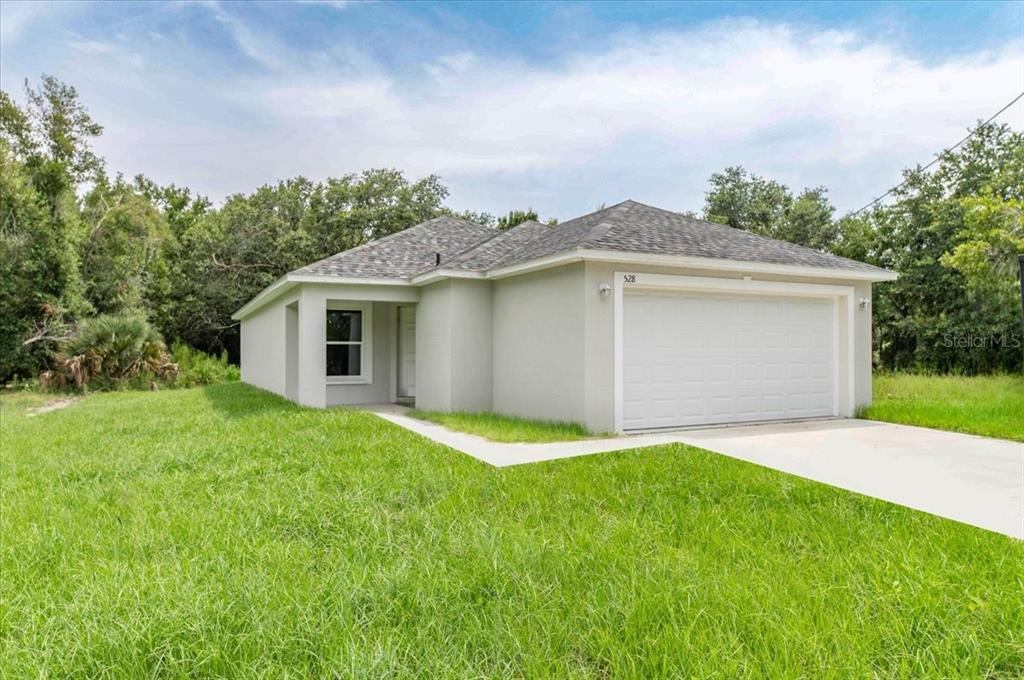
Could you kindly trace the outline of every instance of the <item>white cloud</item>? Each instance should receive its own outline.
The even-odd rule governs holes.
[[[364,164],[401,166],[419,172],[438,171],[453,181],[480,175],[538,173],[546,177],[584,172],[591,163],[631,168],[646,163],[665,185],[673,185],[681,203],[698,208],[709,172],[738,163],[798,186],[825,184],[845,207],[897,180],[900,168],[924,160],[960,137],[967,126],[988,115],[1022,89],[1024,70],[1019,44],[930,65],[908,57],[893,46],[864,42],[849,32],[799,32],[788,27],[744,22],[715,25],[700,31],[640,36],[622,40],[601,54],[578,55],[555,66],[538,67],[464,54],[440,59],[425,67],[425,78],[414,86],[382,75],[334,82],[323,73],[286,85],[261,81],[242,95],[263,103],[286,130],[305,129],[309,135],[287,145],[296,154],[308,150],[314,159],[330,148]],[[700,169],[698,186],[681,186],[673,174]],[[608,187],[609,200],[622,198],[615,187]],[[666,187],[652,187],[652,194],[664,194]]]
[[[900,169],[924,161],[962,136],[966,127],[996,110],[1024,88],[1024,59],[1019,42],[940,61],[919,61],[894,44],[876,42],[851,32],[809,31],[750,21],[721,22],[690,31],[623,35],[604,49],[541,64],[465,51],[442,54],[412,72],[392,73],[345,45],[333,54],[304,52],[302,46],[284,46],[214,3],[209,11],[227,28],[242,53],[268,68],[265,76],[210,77],[149,69],[138,85],[107,83],[95,96],[109,102],[101,148],[113,168],[195,187],[215,199],[299,173],[315,179],[378,166],[402,167],[411,175],[439,172],[452,189],[452,205],[498,212],[525,205],[562,218],[629,197],[679,209],[700,209],[709,174],[736,163],[795,187],[825,185],[841,209],[855,208],[899,180]],[[1001,119],[1024,128],[1024,101]],[[98,71],[83,57],[79,66],[84,79]]]
[[[219,1],[201,3],[201,6],[208,8],[212,13],[216,20],[224,26],[232,37],[240,51],[248,58],[270,69],[278,70],[282,63],[280,57],[285,50],[280,44],[272,40],[265,34],[254,31],[241,20],[225,9]]]
[[[34,2],[25,2],[5,1],[0,3],[0,41],[6,46],[17,40],[28,26],[44,13],[46,8],[44,3]]]

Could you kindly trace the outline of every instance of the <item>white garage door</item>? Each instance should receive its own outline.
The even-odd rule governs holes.
[[[746,297],[659,291],[626,291],[623,300],[623,429],[642,429],[827,416],[835,415],[835,303],[833,298]]]

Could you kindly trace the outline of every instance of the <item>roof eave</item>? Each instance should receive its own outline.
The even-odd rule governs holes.
[[[317,283],[339,285],[410,286],[410,281],[406,278],[371,277],[347,277],[312,274],[303,274],[293,272],[283,276],[265,288],[246,304],[231,315],[232,320],[239,321],[243,319],[297,286],[308,283]]]
[[[231,315],[231,320],[240,321],[297,285],[299,284],[288,279],[290,275],[286,274],[278,279],[262,290],[248,302]]]
[[[867,270],[832,267],[821,267],[805,265],[788,265],[760,262],[678,255],[664,255],[649,253],[635,253],[605,250],[579,249],[578,255],[586,260],[619,263],[631,263],[741,272],[755,274],[788,275],[876,282],[897,280],[899,273],[879,268]]]
[[[892,281],[898,279],[898,273],[883,269],[865,270],[797,265],[785,265],[714,258],[590,249],[577,249],[492,270],[487,273],[488,279],[498,279],[584,260],[629,265],[644,265],[728,271],[752,274],[798,276],[875,282]]]

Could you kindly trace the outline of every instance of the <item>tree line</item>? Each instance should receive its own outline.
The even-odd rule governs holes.
[[[35,376],[50,364],[59,346],[83,320],[102,314],[132,313],[147,317],[168,341],[180,341],[203,351],[237,356],[238,328],[229,315],[286,271],[447,213],[502,228],[539,217],[532,209],[501,215],[452,211],[445,203],[449,191],[436,175],[410,180],[398,169],[373,169],[316,182],[299,176],[228,197],[219,208],[186,187],[160,185],[143,176],[110,175],[90,144],[103,132],[71,86],[44,75],[36,86],[26,82],[22,104],[0,91],[0,381]],[[1006,126],[981,126],[961,149],[943,154],[935,170],[908,169],[892,200],[859,215],[837,217],[824,186],[799,192],[735,166],[712,175],[701,216],[724,224],[894,269],[902,274],[899,281],[878,285],[875,298],[875,364],[887,369],[969,372],[1018,371],[1022,367],[1015,253],[1024,252],[1024,137]]]

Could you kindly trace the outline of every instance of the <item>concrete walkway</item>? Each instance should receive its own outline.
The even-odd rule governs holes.
[[[498,467],[667,444],[684,443],[1018,538],[1024,539],[1024,444],[936,430],[869,421],[849,419],[699,429],[579,441],[538,444],[499,443],[408,417],[403,407],[390,405],[371,409],[381,417],[480,460]]]
[[[594,454],[675,443],[680,441],[670,434],[655,434],[535,444],[529,443],[509,443],[495,442],[475,435],[454,431],[440,425],[412,418],[406,415],[409,409],[396,405],[383,405],[370,408],[376,415],[405,428],[489,464],[500,467]]]

